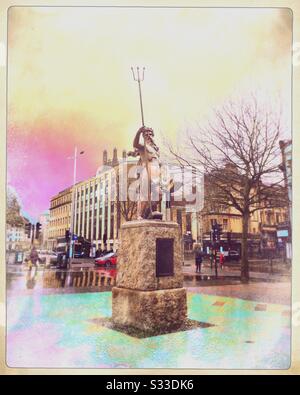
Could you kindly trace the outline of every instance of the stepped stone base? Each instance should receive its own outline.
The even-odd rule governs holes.
[[[112,319],[115,324],[130,326],[142,330],[153,330],[159,328],[174,328],[179,327],[184,324],[187,318],[187,309],[186,290],[183,288],[179,288],[150,291],[145,291],[114,287],[112,290]]]

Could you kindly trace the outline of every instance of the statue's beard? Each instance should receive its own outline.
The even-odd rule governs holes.
[[[150,136],[146,136],[145,138],[145,142],[150,145],[154,145],[154,141],[153,140]]]

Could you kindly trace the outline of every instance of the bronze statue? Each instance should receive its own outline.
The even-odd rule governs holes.
[[[159,201],[161,200],[161,196],[159,187],[160,185],[160,164],[161,166],[159,150],[153,139],[154,135],[153,129],[148,127],[142,126],[137,132],[133,142],[134,152],[129,152],[128,155],[133,156],[139,156],[138,166],[141,166],[140,179],[140,191],[137,209],[137,213],[138,219],[162,219],[162,214],[157,210]],[[143,145],[139,140],[142,134],[144,141]]]

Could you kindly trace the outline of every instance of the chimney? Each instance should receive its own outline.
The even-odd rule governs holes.
[[[126,150],[123,150],[122,153],[122,158],[125,159],[126,159],[127,155],[127,154]]]
[[[107,163],[107,150],[104,150],[103,153],[103,165],[106,165]]]

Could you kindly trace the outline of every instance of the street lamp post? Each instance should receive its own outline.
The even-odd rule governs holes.
[[[74,233],[74,221],[75,201],[75,187],[76,183],[77,165],[77,155],[78,157],[77,150],[77,146],[75,146],[74,151],[74,156],[69,158],[74,160],[73,171],[73,189],[72,193],[71,210],[70,234],[70,241],[69,258],[73,258],[74,254],[74,241],[73,237]],[[78,155],[82,155],[85,151],[81,151]]]

